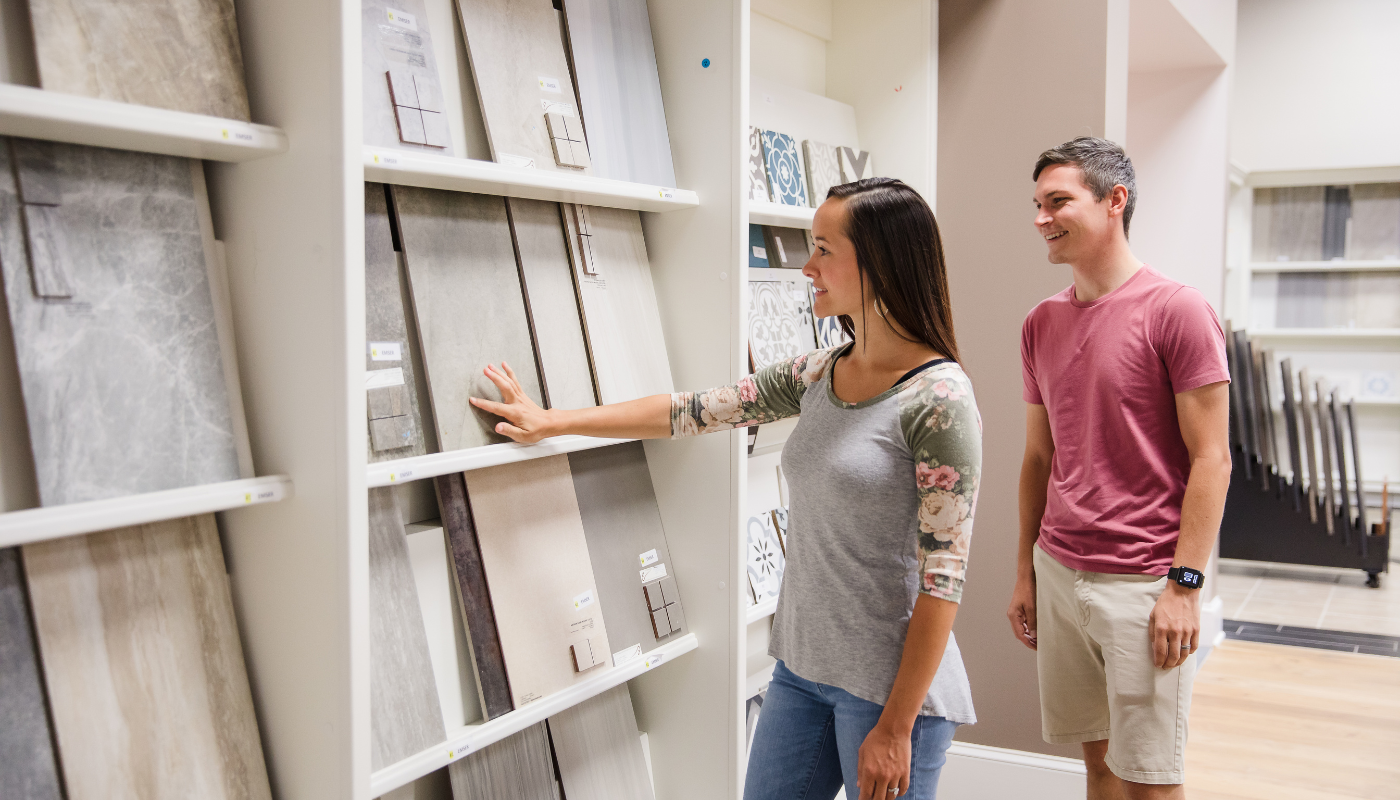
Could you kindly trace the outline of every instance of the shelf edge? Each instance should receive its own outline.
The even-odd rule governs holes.
[[[763,602],[747,608],[747,619],[746,624],[751,625],[758,621],[771,616],[775,614],[778,601],[777,597]]]
[[[367,487],[373,488],[399,484],[459,472],[463,472],[511,463],[635,441],[635,439],[615,439],[580,436],[559,436],[533,444],[506,443],[431,454],[369,464],[367,471]]]
[[[748,216],[750,224],[769,225],[780,227],[790,227],[812,229],[816,209],[796,206],[787,206],[769,202],[754,201],[749,204]]]

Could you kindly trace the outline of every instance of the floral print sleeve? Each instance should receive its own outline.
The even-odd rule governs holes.
[[[814,351],[775,363],[733,384],[719,387],[702,392],[679,392],[671,395],[671,421],[672,439],[762,424],[800,414],[802,397],[807,389],[824,375],[839,348]]]
[[[920,593],[959,603],[963,587],[981,473],[981,421],[967,376],[956,366],[936,368],[914,380],[899,395],[900,424],[913,457],[918,497]]]

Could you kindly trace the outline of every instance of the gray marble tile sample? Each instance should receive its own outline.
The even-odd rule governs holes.
[[[567,455],[586,538],[589,555],[603,608],[612,652],[619,653],[640,643],[643,652],[656,646],[649,615],[649,604],[641,580],[641,569],[665,563],[670,577],[675,574],[642,442],[624,444],[575,452]]]
[[[577,117],[572,81],[565,54],[559,17],[551,4],[527,0],[458,0],[458,8],[493,159],[499,163],[521,165],[532,159],[536,169],[558,169],[544,115],[550,111]]]
[[[28,139],[12,139],[11,144],[14,168],[21,201],[27,205],[58,206],[62,200],[62,190],[59,178],[54,142]]]
[[[1358,184],[1351,187],[1352,209],[1352,226],[1348,258],[1356,260],[1400,260],[1400,183],[1381,183],[1377,184]]]
[[[1325,187],[1321,186],[1303,187],[1255,188],[1252,234],[1253,260],[1257,262],[1296,261],[1317,261],[1322,259],[1323,232],[1325,209]]]
[[[408,394],[406,385],[400,385],[371,388],[367,392],[367,405],[370,420],[374,420],[405,415],[408,411]]]
[[[838,147],[838,160],[843,183],[849,183],[866,178],[875,177],[873,162],[869,152],[847,147]]]
[[[560,796],[555,774],[546,722],[541,722],[454,762],[448,768],[455,800],[473,800],[488,798],[492,800],[559,800]]]
[[[802,144],[809,191],[809,200],[812,207],[818,207],[827,197],[827,193],[831,187],[843,183],[838,148],[834,146],[811,140],[804,140]]]
[[[625,684],[607,691],[550,717],[548,723],[565,795],[571,800],[655,800],[628,688]]]
[[[575,270],[601,402],[609,404],[674,390],[639,212],[589,206],[592,255],[598,266],[596,275],[584,274],[576,257]]]
[[[365,202],[366,370],[398,368],[403,372],[404,382],[401,388],[406,395],[406,410],[399,413],[409,418],[396,424],[381,423],[380,434],[388,436],[376,444],[372,431],[369,461],[373,462],[425,454],[427,450],[423,428],[427,398],[420,393],[419,348],[415,332],[410,332],[412,304],[407,280],[394,248],[385,185],[365,183]],[[407,430],[408,437],[400,437]],[[376,418],[371,408],[371,419]]]
[[[771,201],[766,165],[763,152],[762,131],[755,127],[749,127],[748,150],[746,164],[748,194],[749,200],[754,201],[767,202]]]
[[[415,439],[417,431],[409,417],[403,415],[369,420],[371,460],[385,460],[386,453],[406,451]]]
[[[0,549],[0,721],[0,768],[6,795],[27,800],[62,800],[62,796],[38,654],[31,626],[28,598],[17,548]]]
[[[436,430],[441,450],[448,451],[508,441],[493,429],[499,418],[476,409],[467,401],[470,395],[499,401],[499,392],[482,371],[487,364],[509,363],[528,395],[538,403],[542,401],[535,355],[505,204],[500,197],[396,186],[393,195]]]
[[[171,157],[55,143],[54,150],[62,202],[53,208],[73,297],[63,301],[34,296],[12,171],[0,169],[0,256],[42,505],[48,506],[238,479],[240,473],[210,278],[213,255],[201,230],[195,174],[199,162]]]
[[[122,0],[28,0],[41,87],[46,90],[248,121],[249,111],[234,0],[186,0],[169,3],[135,3]]]
[[[41,299],[69,299],[74,295],[67,271],[68,254],[58,206],[24,204],[22,208],[30,268],[30,274],[34,295]]]
[[[763,226],[769,255],[769,266],[777,268],[800,269],[804,267],[810,256],[805,232],[800,229],[771,226]]]
[[[543,375],[544,392],[550,408],[583,408],[597,405],[592,368],[559,204],[533,200],[509,199],[508,204],[528,306]]]
[[[755,370],[760,370],[777,362],[816,349],[815,331],[813,326],[808,285],[805,281],[749,281],[749,314],[748,327],[749,347]]]
[[[589,151],[581,121],[576,117],[567,117],[557,111],[545,114],[547,130],[550,136],[557,166],[581,169],[591,167]]]
[[[589,133],[595,175],[608,178],[673,188],[676,181],[646,0],[568,0],[563,6],[569,46],[583,118]]]
[[[361,74],[363,97],[363,142],[370,145],[396,147],[436,154],[456,155],[443,113],[441,82],[425,0],[361,0]],[[450,48],[455,31],[439,32]]]
[[[446,740],[446,734],[424,624],[408,550],[402,516],[392,487],[369,488],[369,607],[372,767],[376,771]]]
[[[213,514],[25,545],[23,559],[68,800],[123,798],[226,798],[230,800],[265,800],[271,795],[223,557]]]

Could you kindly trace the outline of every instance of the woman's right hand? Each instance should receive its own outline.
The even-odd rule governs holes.
[[[502,361],[499,368],[489,363],[483,370],[484,375],[493,382],[501,394],[503,401],[497,402],[471,396],[470,401],[475,407],[504,418],[495,427],[496,432],[520,443],[534,443],[555,434],[550,431],[549,423],[551,412],[539,407],[521,387],[513,371],[506,362]]]

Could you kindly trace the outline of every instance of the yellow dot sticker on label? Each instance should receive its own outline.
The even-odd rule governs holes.
[[[245,495],[245,503],[251,502],[252,498],[252,494],[248,493],[246,494]]]

